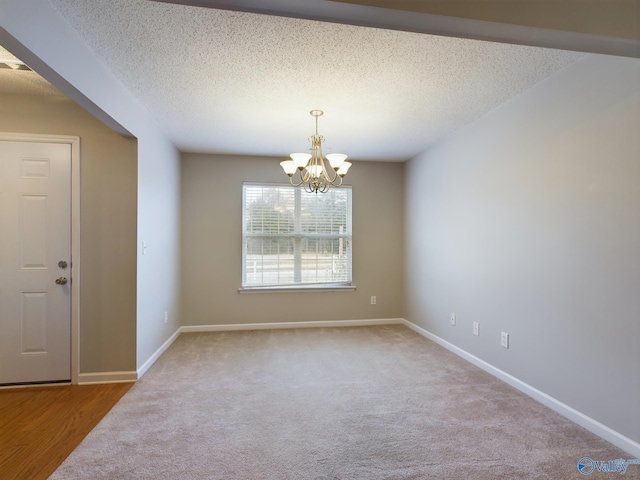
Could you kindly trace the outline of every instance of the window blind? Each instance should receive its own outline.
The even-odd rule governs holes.
[[[294,286],[336,284],[350,284],[352,277],[351,265],[352,247],[352,192],[350,187],[335,188],[324,194],[309,193],[291,186],[243,184],[243,262],[242,287]]]

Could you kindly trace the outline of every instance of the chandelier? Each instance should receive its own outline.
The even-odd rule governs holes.
[[[326,168],[322,150],[322,144],[324,137],[318,134],[318,118],[323,114],[323,110],[311,110],[310,114],[315,118],[315,134],[310,137],[311,145],[311,153],[294,153],[290,154],[291,159],[279,162],[285,173],[289,176],[290,184],[294,186],[303,186],[308,193],[325,193],[333,186],[340,186],[352,163],[346,161],[347,155],[338,153],[326,154],[331,169]]]

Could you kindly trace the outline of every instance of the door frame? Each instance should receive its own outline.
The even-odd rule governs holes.
[[[80,166],[80,136],[55,135],[0,132],[0,141],[7,141],[33,143],[46,143],[69,144],[71,148],[71,260],[72,271],[71,292],[71,350],[70,355],[71,365],[71,384],[79,385],[79,377],[80,345],[79,341],[80,325],[80,222],[80,187],[81,183]]]

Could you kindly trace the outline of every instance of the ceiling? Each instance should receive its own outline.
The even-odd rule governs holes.
[[[339,3],[353,4],[389,8],[417,13],[424,13],[534,27],[539,28],[638,40],[640,36],[640,0],[454,0],[339,0]],[[223,4],[244,3],[252,3],[245,0],[240,2],[219,0],[169,0],[175,3]]]
[[[315,128],[309,110],[324,109],[319,129],[326,139],[325,152],[342,152],[357,160],[403,161],[416,155],[445,135],[479,117],[582,57],[582,53],[310,20],[140,0],[48,0],[93,51],[154,116],[165,133],[181,151],[278,156],[309,149],[308,138]],[[25,86],[8,79],[0,69],[0,92],[22,93]],[[5,72],[24,76],[40,94],[48,91],[34,72]]]
[[[47,95],[62,96],[62,93],[46,80],[35,72],[28,70],[14,70],[4,66],[13,65],[20,65],[22,62],[15,56],[1,46],[0,47],[0,93],[19,95]]]

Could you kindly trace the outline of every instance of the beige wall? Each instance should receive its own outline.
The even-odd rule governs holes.
[[[640,60],[589,55],[451,135],[407,164],[406,318],[447,341],[636,442],[640,442],[640,242]],[[500,347],[500,332],[510,333],[510,349]],[[480,322],[480,336],[473,336],[472,322]],[[457,314],[457,326],[450,326],[449,313]],[[619,437],[601,430],[613,442]]]
[[[342,0],[340,2],[440,15],[558,30],[631,39],[640,39],[640,3],[636,0],[582,0],[578,2],[571,0],[557,0],[551,1],[529,0],[510,1],[500,0]]]
[[[155,356],[165,343],[180,328],[179,305],[180,281],[180,251],[179,247],[180,231],[180,156],[178,150],[164,137],[146,125],[141,125],[136,133],[138,140],[138,251],[137,276],[137,365],[139,373],[149,367]],[[143,256],[141,252],[141,244],[144,240],[147,247]]]
[[[102,295],[101,301],[119,303],[102,310],[96,310],[97,317],[92,325],[89,355],[92,360],[83,367],[86,373],[110,371],[137,370],[142,373],[149,367],[158,352],[179,327],[179,185],[180,154],[145,107],[122,84],[107,65],[95,56],[94,52],[81,42],[76,32],[48,2],[39,2],[36,9],[32,3],[19,0],[0,1],[0,42],[83,108],[119,132],[128,132],[137,139],[137,165],[132,161],[125,166],[108,154],[118,147],[117,136],[111,135],[96,152],[104,152],[106,163],[96,170],[91,166],[91,180],[86,188],[90,196],[99,232],[92,240],[104,247],[99,256],[101,271],[97,286]],[[135,255],[136,237],[148,243],[147,255]],[[87,125],[94,125],[94,119],[85,114]],[[77,122],[77,131],[83,132],[83,122]],[[128,246],[124,250],[114,247],[122,242]],[[137,213],[137,230],[128,225],[134,222]],[[115,229],[108,228],[111,221],[119,223]],[[136,308],[132,316],[128,315],[132,305]],[[136,357],[132,366],[129,351]],[[119,354],[121,348],[128,352],[125,356]],[[133,286],[130,281],[132,274],[136,277]],[[121,292],[127,292],[127,297],[119,298]]]
[[[80,373],[86,373],[136,370],[136,237],[137,143],[135,139],[122,137],[106,127],[70,100],[63,97],[24,96],[0,95],[0,131],[22,133],[73,135],[80,137],[81,157],[81,242]]]
[[[237,293],[241,284],[242,186],[243,181],[285,183],[288,179],[282,172],[278,163],[280,159],[196,154],[182,154],[182,325],[199,325],[391,318],[402,317],[403,216],[403,163],[355,163],[345,181],[353,187],[353,280],[358,289],[354,292],[290,293]],[[377,295],[377,306],[370,305],[371,295]]]

